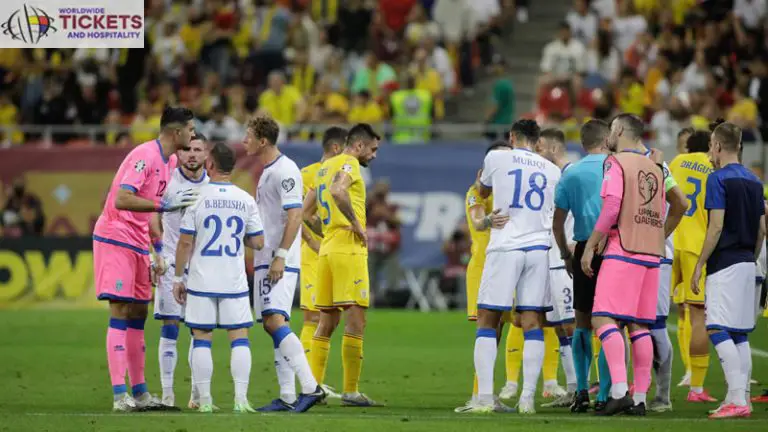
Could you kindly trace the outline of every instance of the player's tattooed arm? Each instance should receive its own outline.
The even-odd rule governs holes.
[[[315,189],[310,189],[304,199],[303,204],[303,220],[307,227],[311,229],[316,234],[321,237],[323,237],[322,231],[322,227],[320,218],[317,214],[317,195]],[[306,238],[312,238],[306,230],[302,230],[302,237],[311,245],[310,241]]]
[[[330,189],[331,195],[338,209],[351,224],[351,229],[363,244],[367,246],[367,236],[362,222],[357,220],[352,207],[349,195],[348,190],[352,183],[352,177],[343,171],[339,171],[334,175]]]
[[[670,206],[667,218],[664,226],[665,238],[672,234],[681,220],[684,214],[687,210],[688,204],[687,200],[680,188],[678,186],[674,186],[666,193],[666,199]]]

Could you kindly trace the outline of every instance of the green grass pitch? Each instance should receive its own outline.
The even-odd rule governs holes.
[[[706,411],[715,405],[686,404],[684,389],[673,387],[674,412],[659,415],[651,413],[645,418],[596,418],[591,415],[573,415],[563,410],[540,409],[534,417],[511,414],[471,415],[453,414],[453,408],[464,403],[471,391],[474,327],[460,312],[426,314],[403,311],[374,310],[370,312],[364,350],[365,359],[361,389],[375,399],[386,402],[388,407],[365,409],[341,408],[335,400],[306,414],[232,415],[232,386],[229,371],[229,347],[224,332],[219,332],[214,340],[213,349],[215,364],[213,395],[222,412],[204,416],[195,412],[111,414],[111,396],[104,345],[107,314],[105,310],[72,311],[36,310],[31,311],[0,311],[0,431],[222,431],[251,431],[255,428],[272,431],[405,431],[546,430],[591,431],[747,431],[768,430],[768,405],[756,405],[752,419],[719,422],[706,419]],[[273,353],[271,339],[257,326],[251,334],[253,361],[249,399],[256,406],[265,404],[278,393],[272,361]],[[753,346],[760,350],[754,357],[754,377],[768,385],[768,320],[760,319],[758,331],[751,338]],[[160,392],[157,360],[157,343],[160,325],[151,320],[147,326],[147,381],[151,391]],[[186,404],[190,386],[186,356],[189,338],[180,336],[180,358],[176,373],[177,403]],[[717,359],[713,356],[706,386],[715,397],[724,396],[723,374]],[[333,341],[327,383],[341,385],[340,341],[338,335]],[[496,377],[497,389],[504,383],[503,360],[499,359]],[[682,376],[682,365],[676,359],[674,383]],[[300,328],[300,313],[296,310],[293,328],[297,333]]]

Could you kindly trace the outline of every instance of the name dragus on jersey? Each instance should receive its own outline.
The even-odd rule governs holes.
[[[246,211],[246,203],[242,201],[236,200],[214,199],[207,199],[203,202],[206,209],[230,209],[240,211]]]
[[[706,174],[710,174],[715,171],[712,168],[702,164],[695,161],[683,161],[680,166],[683,168],[699,172]]]

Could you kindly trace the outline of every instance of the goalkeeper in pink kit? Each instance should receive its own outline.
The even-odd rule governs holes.
[[[150,219],[153,212],[175,211],[193,204],[196,199],[196,191],[187,191],[162,199],[171,174],[176,164],[175,151],[188,147],[193,131],[193,114],[189,109],[168,107],[163,113],[161,119],[161,133],[157,139],[140,145],[133,149],[121,164],[112,182],[105,206],[95,226],[93,234],[94,278],[98,300],[109,301],[111,315],[107,332],[107,358],[114,398],[113,411],[125,411],[163,409],[161,402],[147,391],[144,374],[145,366],[144,324],[147,316],[148,304],[152,299],[151,271],[162,272],[166,267],[158,254],[155,267],[150,270]],[[125,377],[126,371],[129,375],[133,397],[128,395]],[[160,239],[151,239],[157,248]]]
[[[658,296],[660,258],[665,256],[665,238],[673,231],[685,209],[681,206],[673,206],[669,216],[665,215],[667,192],[678,193],[668,180],[669,174],[665,168],[647,156],[642,141],[644,126],[642,120],[633,115],[621,114],[613,120],[608,146],[615,153],[607,158],[604,164],[604,176],[602,188],[603,206],[594,230],[587,243],[581,265],[586,276],[595,277],[591,265],[595,250],[606,239],[603,262],[598,275],[591,323],[602,343],[612,380],[611,395],[604,409],[597,414],[610,416],[619,413],[642,416],[646,413],[645,400],[651,381],[651,371],[654,353],[649,326],[655,322]],[[618,323],[628,324],[632,346],[635,391],[631,398],[628,391],[624,340]]]

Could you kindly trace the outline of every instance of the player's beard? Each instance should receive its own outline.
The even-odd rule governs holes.
[[[202,163],[194,164],[190,163],[186,163],[183,167],[192,173],[196,174],[203,168],[203,164]]]

